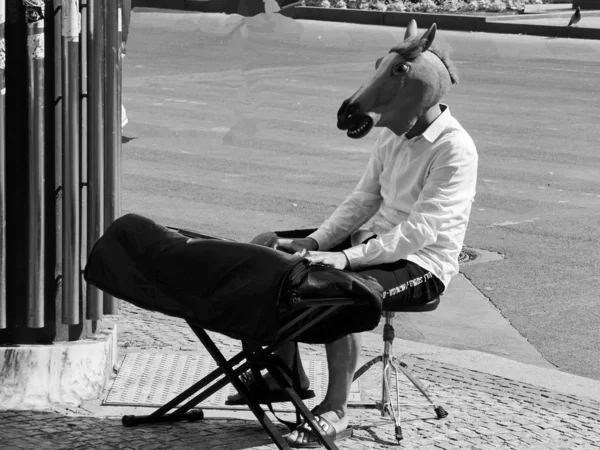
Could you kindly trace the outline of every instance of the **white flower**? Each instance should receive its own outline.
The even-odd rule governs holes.
[[[380,11],[386,11],[387,9],[387,7],[385,3],[379,0],[377,1],[371,2],[370,6],[371,8],[372,9]]]
[[[388,10],[391,11],[403,12],[407,10],[406,6],[405,5],[402,1],[395,1],[389,6]]]

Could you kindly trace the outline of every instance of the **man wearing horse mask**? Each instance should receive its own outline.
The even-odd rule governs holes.
[[[338,129],[347,130],[348,137],[355,139],[365,137],[373,127],[382,127],[366,169],[356,188],[321,226],[300,236],[290,232],[277,233],[276,239],[266,234],[264,243],[289,252],[298,252],[312,262],[361,273],[375,277],[384,288],[384,309],[393,310],[403,304],[428,302],[442,294],[458,270],[458,257],[462,248],[476,187],[478,156],[472,139],[451,114],[448,106],[439,102],[457,80],[456,72],[447,55],[433,46],[436,30],[435,23],[419,38],[414,19],[407,28],[404,41],[391,49],[388,55],[377,60],[375,74],[351,97],[344,101],[338,113]],[[340,439],[351,435],[347,411],[348,398],[361,347],[360,334],[354,334],[326,345],[329,373],[328,392],[314,413],[323,432]],[[278,354],[295,373],[303,392],[308,392],[309,382],[299,358],[297,343],[287,343]],[[319,447],[318,440],[306,424],[302,424],[286,438],[291,447]],[[265,377],[268,385],[275,389],[273,382]],[[249,380],[250,389],[256,386]]]

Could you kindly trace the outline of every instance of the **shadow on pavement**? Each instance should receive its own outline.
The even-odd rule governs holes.
[[[128,137],[124,135],[122,135],[122,139],[121,140],[122,144],[125,144],[133,140],[138,139],[137,137]]]

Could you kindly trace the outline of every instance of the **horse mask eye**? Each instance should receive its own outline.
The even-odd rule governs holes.
[[[405,74],[409,71],[409,67],[407,64],[401,63],[397,63],[399,64],[394,65],[393,70],[392,68],[393,74],[398,75]]]
[[[392,71],[393,75],[398,75],[405,74],[409,71],[409,67],[407,64],[403,63],[398,63],[393,66]],[[378,69],[380,65],[384,58],[380,56],[380,58],[376,60],[375,67],[376,71]]]

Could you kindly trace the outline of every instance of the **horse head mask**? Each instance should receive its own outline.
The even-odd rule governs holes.
[[[387,55],[376,60],[374,75],[349,98],[344,101],[338,112],[338,129],[347,130],[347,136],[356,140],[367,135],[373,127],[387,127],[399,135],[408,132],[425,112],[440,101],[453,84],[459,82],[454,67],[447,55],[433,46],[436,32],[435,23],[422,35],[418,38],[416,21],[412,20],[406,29],[404,40],[390,50]]]

